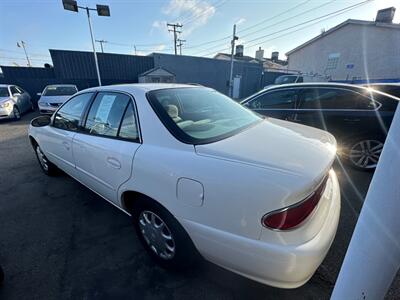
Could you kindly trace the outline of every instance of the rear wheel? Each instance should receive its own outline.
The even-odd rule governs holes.
[[[21,114],[19,108],[15,105],[14,104],[13,111],[13,115],[15,120],[17,120],[21,119]]]
[[[376,168],[379,158],[384,146],[384,142],[378,139],[373,138],[369,139],[365,138],[361,138],[356,140],[350,147],[349,145],[347,157],[352,166],[358,169],[368,171],[373,170]]]
[[[35,153],[38,160],[40,166],[42,170],[45,174],[49,176],[53,176],[56,175],[57,171],[57,167],[46,158],[48,157],[46,157],[38,144],[36,144],[35,146],[34,144]]]
[[[139,239],[146,250],[153,259],[161,266],[168,269],[181,269],[186,268],[194,264],[198,260],[199,256],[189,236],[173,215],[160,205],[151,199],[141,199],[134,205],[132,216],[133,222]]]

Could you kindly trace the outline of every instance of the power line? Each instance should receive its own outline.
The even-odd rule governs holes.
[[[311,1],[312,0],[306,0],[276,15],[269,18],[263,20],[254,25],[250,26],[238,31],[238,33],[242,32],[247,31],[252,28],[256,27],[264,23],[266,23],[283,15],[301,6],[302,6]],[[308,11],[313,11],[332,2],[337,0],[333,0],[331,1],[323,4],[306,11],[302,13],[279,22],[271,25],[268,27],[274,26],[288,20],[298,16],[310,12]],[[225,36],[225,37],[211,41],[187,47],[187,49],[200,47],[204,45],[211,44],[215,42],[217,42],[230,39],[230,35]],[[203,52],[217,47],[221,47],[221,43],[210,48],[208,48],[202,51]],[[251,34],[247,34],[246,36],[250,35]]]
[[[325,20],[339,15],[359,7],[376,0],[366,0],[344,8],[316,18],[297,24],[274,32],[266,35],[261,36],[247,42],[249,43],[263,38],[269,36],[288,30],[295,28],[299,26],[307,24],[311,22],[315,22],[313,23],[296,30],[271,39],[249,45],[248,47],[252,47],[261,43],[279,38],[294,32],[296,32],[321,22]],[[201,56],[205,57],[214,53],[223,51],[227,49],[228,48],[226,48],[219,50],[210,52]],[[318,21],[316,22],[313,21]]]
[[[211,9],[215,9],[221,6],[227,2],[227,0],[222,0],[218,3],[214,4],[214,6],[211,6],[206,9],[203,11],[197,14],[194,14],[188,18],[185,19],[180,22],[185,25],[196,20],[197,19],[201,16],[208,12]]]
[[[291,11],[297,9],[297,8],[306,4],[312,0],[307,0],[305,1],[300,3],[289,9],[282,12],[276,15],[271,17],[272,18],[267,18],[261,21],[254,25],[250,26],[238,31],[238,33],[246,31],[264,23],[268,22],[281,16],[286,14]]]
[[[337,0],[332,0],[328,2],[327,2],[312,8],[306,11],[291,17],[275,23],[271,25],[270,25],[266,28],[270,28],[277,25],[282,23],[288,20],[290,20],[294,18],[309,12],[312,11],[313,11],[327,5]],[[224,43],[222,44],[215,45],[213,46],[208,48],[201,51],[200,53],[212,50],[213,49],[224,46],[226,44]],[[241,37],[246,37],[253,34],[265,29],[265,27],[263,28],[258,30],[254,32],[247,34]],[[283,13],[279,14],[282,15]]]
[[[355,4],[336,11],[326,14],[322,16],[311,19],[307,21],[302,22],[298,24],[276,31],[272,33],[261,36],[248,41],[247,42],[247,43],[251,43],[252,42],[274,34],[278,33],[303,25],[326,17],[340,12],[344,12],[352,8],[357,8],[355,7],[361,6],[367,3],[376,0],[366,0]]]
[[[268,27],[263,27],[259,29],[248,34],[243,35],[242,37],[246,37],[254,34],[264,30],[268,28],[268,29],[275,26],[286,22],[287,21],[291,20],[296,17],[301,16],[309,12],[314,11],[318,9],[328,5],[338,0],[332,0],[317,6],[305,11],[290,17],[275,23],[267,26]]]

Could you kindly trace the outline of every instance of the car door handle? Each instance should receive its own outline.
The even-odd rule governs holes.
[[[121,168],[121,164],[116,158],[112,157],[107,157],[107,163],[113,167],[117,169],[120,169]]]
[[[65,150],[70,150],[70,146],[68,142],[64,141],[62,142],[63,146],[67,149]]]

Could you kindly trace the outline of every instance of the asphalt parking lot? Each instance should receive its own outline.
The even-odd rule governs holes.
[[[283,290],[262,285],[222,269],[210,263],[204,262],[194,269],[181,273],[170,273],[154,265],[140,245],[134,233],[129,217],[63,173],[51,179],[41,172],[27,137],[27,127],[30,120],[38,113],[28,113],[19,121],[0,121],[0,262],[6,274],[6,280],[0,290],[0,299],[189,299],[328,299],[339,271],[370,181],[372,174],[341,167],[338,162],[335,167],[342,187],[342,212],[337,236],[328,255],[316,273],[306,285],[294,290]],[[400,281],[398,275],[387,297],[387,299],[400,299]]]

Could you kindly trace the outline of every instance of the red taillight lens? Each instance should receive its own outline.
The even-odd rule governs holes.
[[[313,211],[318,204],[325,189],[326,184],[328,177],[327,175],[322,182],[321,182],[316,191],[304,200],[296,204],[286,208],[273,212],[267,214],[263,217],[262,222],[264,226],[272,229],[285,230],[291,229],[302,223]]]

